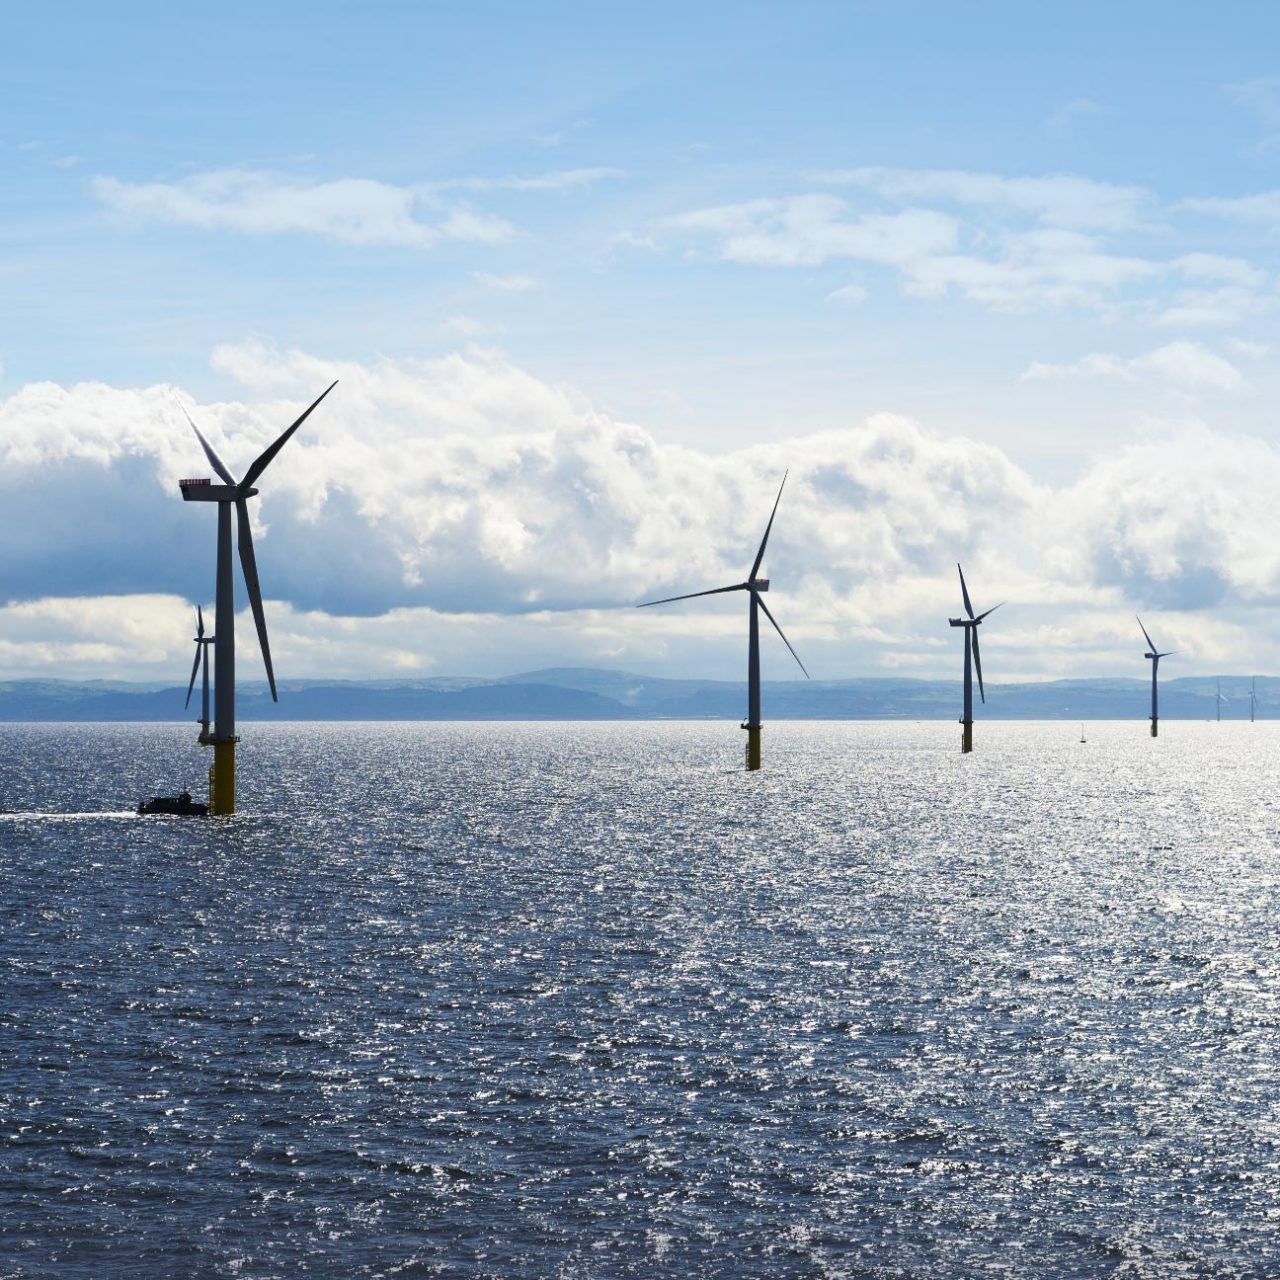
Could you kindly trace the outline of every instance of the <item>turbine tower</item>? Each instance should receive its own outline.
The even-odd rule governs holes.
[[[273,700],[278,702],[246,500],[259,493],[254,484],[290,437],[335,386],[336,380],[252,463],[241,480],[237,480],[187,413],[187,417],[213,469],[225,483],[214,486],[208,479],[179,481],[185,500],[218,503],[218,521],[214,656],[214,732],[207,737],[214,747],[214,763],[210,771],[209,812],[225,816],[235,812],[235,662],[233,574],[231,548],[231,506],[236,508],[238,550]]]
[[[1157,688],[1158,665],[1161,658],[1173,655],[1176,651],[1158,652],[1145,627],[1138,618],[1139,625],[1147,642],[1148,650],[1144,656],[1153,662],[1152,673],[1151,734],[1153,738],[1158,736],[1158,711]]]
[[[209,662],[208,647],[215,643],[215,637],[205,635],[202,611],[201,607],[197,605],[197,633],[194,639],[196,650],[185,706],[189,708],[196,678],[203,660],[202,713],[200,718],[201,730],[198,740],[202,745],[210,745],[210,709]]]
[[[747,720],[740,726],[747,731],[746,767],[750,772],[761,768],[761,716],[759,630],[758,613],[762,610],[808,679],[809,674],[762,598],[762,594],[770,589],[770,580],[758,576],[786,478],[785,474],[758,551],[746,581],[728,586],[644,603],[636,607],[645,607],[705,596],[746,590],[749,596],[748,709]]]
[[[972,681],[973,671],[976,666],[981,701],[985,704],[985,694],[983,686],[977,628],[989,614],[1002,605],[997,605],[979,615],[975,616],[961,567],[957,564],[962,591],[963,603],[968,618],[949,618],[950,626],[963,628],[965,636],[965,655],[963,684],[962,753],[970,753],[972,749]]]

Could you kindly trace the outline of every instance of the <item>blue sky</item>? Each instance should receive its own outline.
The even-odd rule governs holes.
[[[1197,670],[1275,670],[1280,551],[1267,518],[1280,467],[1273,416],[1280,216],[1280,20],[1272,6],[841,4],[675,6],[328,4],[210,7],[39,5],[7,14],[0,130],[0,519],[10,553],[0,569],[0,675],[166,676],[187,644],[186,609],[211,593],[212,531],[179,502],[173,479],[201,466],[173,399],[180,398],[241,465],[330,378],[343,383],[263,484],[259,554],[281,675],[501,672],[554,661],[709,674],[736,660],[742,621],[731,608],[633,615],[629,602],[741,575],[783,468],[793,468],[771,559],[783,623],[816,674],[949,674],[954,560],[1010,602],[988,664],[1016,677],[1128,671],[1135,610],[1159,617]]]

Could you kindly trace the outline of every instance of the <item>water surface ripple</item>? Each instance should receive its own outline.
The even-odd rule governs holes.
[[[1184,1277],[1280,1275],[1280,962],[1274,949],[1280,836],[1280,725],[1168,723],[1153,743],[1141,723],[1090,726],[1087,746],[1070,724],[979,724],[976,754],[961,759],[954,725],[772,724],[765,730],[766,771],[740,773],[741,734],[731,725],[245,725],[241,754],[243,814],[228,822],[120,817],[139,795],[196,779],[206,762],[185,728],[6,725],[0,805],[29,815],[0,816],[0,1278],[553,1276]]]

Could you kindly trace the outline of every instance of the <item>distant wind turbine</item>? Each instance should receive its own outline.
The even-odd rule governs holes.
[[[208,651],[210,645],[215,643],[215,636],[206,636],[201,606],[197,606],[197,633],[194,639],[196,650],[185,706],[189,707],[197,675],[203,662],[202,705],[202,712],[199,722],[202,726],[198,741],[205,746],[210,743],[210,712],[209,658]]]
[[[746,580],[729,586],[646,602],[637,606],[641,608],[705,596],[746,590],[749,596],[748,710],[747,719],[741,726],[749,732],[746,753],[746,769],[753,771],[761,768],[761,712],[759,634],[758,613],[762,611],[778,633],[802,671],[809,679],[809,673],[762,598],[763,593],[769,590],[770,580],[758,576],[786,478],[785,474],[759,548]]]
[[[1250,718],[1251,724],[1255,722],[1257,702],[1256,693],[1256,677],[1251,678],[1250,705]]]
[[[950,626],[963,628],[965,636],[965,655],[963,685],[962,753],[970,753],[972,749],[972,725],[973,721],[972,694],[972,674],[976,666],[981,701],[985,703],[977,628],[987,616],[1002,605],[998,604],[979,615],[975,616],[961,567],[957,564],[962,592],[963,603],[968,618],[949,618]]]
[[[210,772],[209,813],[225,815],[235,813],[235,653],[233,576],[231,552],[231,506],[235,506],[239,555],[273,700],[278,702],[247,505],[247,500],[259,491],[253,486],[291,436],[336,385],[336,380],[252,463],[241,481],[234,476],[183,408],[212,468],[225,483],[216,486],[207,479],[179,481],[184,500],[218,503],[218,518],[214,656],[214,732],[208,737],[214,748],[214,764]]]
[[[1158,652],[1139,616],[1138,621],[1148,646],[1148,651],[1144,656],[1153,662],[1152,673],[1151,730],[1151,737],[1158,737],[1158,691],[1157,687],[1158,665],[1161,658],[1174,655],[1176,651]]]

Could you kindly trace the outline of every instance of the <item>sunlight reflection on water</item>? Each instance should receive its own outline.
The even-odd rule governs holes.
[[[595,1275],[1136,1276],[1277,1275],[1273,1235],[1280,1195],[1280,967],[1274,949],[1280,803],[1280,725],[1166,723],[1154,743],[1142,723],[1078,725],[982,722],[966,759],[952,724],[770,724],[764,772],[741,773],[742,735],[729,724],[245,725],[239,815],[235,820],[118,819],[139,796],[195,783],[207,764],[188,731],[162,726],[7,726],[0,805],[16,810],[116,810],[110,821],[1,817],[5,995],[0,1020],[0,1276]]]

